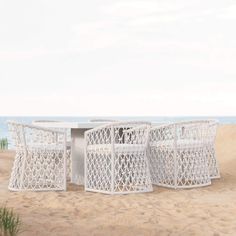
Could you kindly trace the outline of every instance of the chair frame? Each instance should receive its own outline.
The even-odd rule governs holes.
[[[147,192],[153,191],[147,155],[148,137],[150,126],[150,122],[134,122],[130,121],[128,122],[115,122],[94,128],[85,132],[85,191],[90,191],[108,194],[123,194]],[[126,165],[130,168],[133,166],[132,159],[137,157],[138,160],[139,156],[144,169],[143,171],[145,174],[141,177],[137,177],[140,173],[135,169],[138,173],[136,177],[144,184],[139,189],[134,187],[125,187],[123,179],[127,179],[131,178],[131,172],[127,173],[126,172],[121,174],[119,171],[127,171],[124,165],[119,170],[119,159],[121,156],[121,162],[124,161],[122,155],[127,155],[130,162]],[[95,174],[95,170],[103,168],[106,165],[105,171],[101,172],[101,177],[98,181]],[[124,185],[124,186],[118,187],[119,179]],[[126,147],[134,147],[133,151],[126,149]],[[93,154],[95,159],[90,159]],[[104,161],[103,163],[99,163],[99,160]],[[123,129],[121,134],[119,129]],[[94,164],[93,168],[90,167]],[[142,147],[142,149],[138,148]]]
[[[209,125],[214,124],[212,120],[196,120],[194,121],[186,121],[167,124],[162,125],[151,128],[149,142],[149,155],[152,179],[152,183],[159,186],[174,188],[189,188],[206,186],[211,184],[209,161],[209,156],[207,152],[213,145],[214,141],[209,143],[210,132],[209,134]],[[187,170],[182,170],[187,176],[185,182],[179,179],[178,179],[180,168],[185,168],[179,166],[179,159],[183,155],[184,160],[183,165],[196,165],[198,156],[202,165],[198,171],[197,167],[190,166],[191,171],[195,172],[190,178],[192,180],[188,182],[189,174],[185,172]],[[188,132],[191,137],[191,132],[195,133],[195,141],[186,139],[182,144],[177,132],[184,133]],[[155,135],[160,137],[160,142],[155,143]],[[195,160],[195,164],[190,158],[188,163],[187,155]],[[188,125],[191,129],[191,124],[194,129],[184,130]],[[195,125],[199,125],[199,130],[196,129]],[[165,132],[170,132],[165,135],[161,134]],[[201,172],[198,176],[196,172]],[[162,179],[165,175],[167,179]],[[162,172],[163,176],[160,176]],[[164,166],[160,165],[164,164]]]
[[[13,121],[8,121],[8,126],[11,133],[16,149],[16,154],[9,183],[9,190],[14,191],[47,191],[66,190],[66,157],[67,153],[66,146],[66,132],[41,127],[33,125],[25,124]],[[55,163],[51,163],[53,159]]]

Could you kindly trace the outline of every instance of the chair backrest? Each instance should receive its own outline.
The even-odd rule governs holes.
[[[209,128],[209,121],[207,120],[195,120],[193,121],[188,121],[175,123],[175,137],[177,141],[180,140],[188,140],[203,141],[207,140],[208,136]]]
[[[216,133],[217,121],[211,120],[195,120],[191,121],[187,121],[172,123],[170,124],[153,127],[150,131],[150,142],[152,143],[166,141],[170,141],[177,142],[183,140],[193,140],[201,142],[209,141],[210,136],[214,136]]]
[[[32,122],[32,124],[37,126],[38,127],[42,127],[51,129],[64,132],[65,131],[67,135],[67,141],[68,143],[66,144],[69,144],[71,140],[71,130],[68,128],[58,128],[60,127],[55,128],[53,125],[53,123],[59,123],[63,121],[55,120],[36,120]],[[44,123],[47,123],[47,125],[46,127]],[[52,124],[52,126],[49,125]]]
[[[59,131],[58,130],[48,129],[32,125],[19,123],[14,121],[7,121],[8,125],[9,131],[11,134],[12,139],[17,149],[27,148],[34,147],[44,147],[42,146],[48,147],[52,146],[53,147],[55,146],[60,147],[64,147],[66,142],[65,137],[65,132]]]
[[[209,120],[209,142],[212,144],[214,144],[216,137],[217,131],[218,125],[219,127],[219,122],[216,120]]]
[[[150,126],[150,122],[136,121],[130,121],[126,122],[115,122],[94,128],[85,132],[86,140],[86,141],[88,145],[104,144],[146,144],[148,139],[148,134]]]
[[[149,130],[151,126],[151,123],[147,122],[139,121],[132,121],[128,122],[124,122],[114,123],[112,126],[114,136],[113,137],[113,143],[116,144],[140,144],[147,145],[148,141]]]
[[[174,140],[175,136],[175,125],[172,123],[168,123],[170,124],[164,124],[159,126],[155,126],[150,129],[150,133],[149,138],[150,144],[155,144],[156,142],[160,142]]]

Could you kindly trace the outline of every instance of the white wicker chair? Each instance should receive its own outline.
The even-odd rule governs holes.
[[[208,137],[209,137],[208,141],[208,145],[206,146],[206,150],[208,158],[209,172],[211,180],[212,179],[220,178],[220,175],[218,162],[216,157],[215,148],[215,140],[217,131],[218,123],[219,125],[218,121],[214,120],[209,120],[209,133]]]
[[[33,191],[62,190],[66,190],[66,133],[61,131],[52,130],[31,125],[22,124],[10,121],[8,123],[9,130],[16,148],[16,154],[9,184],[9,190],[16,191],[30,190]]]
[[[93,129],[85,132],[85,140],[86,144],[85,157],[85,191],[90,191],[111,194],[123,194],[145,192],[153,191],[147,156],[146,154],[148,141],[148,136],[150,124],[146,122],[122,122],[120,123],[113,123],[99,127]]]
[[[209,121],[190,121],[188,122],[182,122],[154,127],[150,131],[149,153],[152,181],[152,183],[161,186],[173,188],[190,188],[210,185],[211,181],[209,171],[208,157],[207,151],[209,147]]]

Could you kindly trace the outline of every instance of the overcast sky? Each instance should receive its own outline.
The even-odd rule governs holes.
[[[97,0],[84,1],[74,0],[44,0],[36,1],[28,0],[14,1],[0,0],[0,115],[158,115],[236,115],[236,1],[220,0]]]

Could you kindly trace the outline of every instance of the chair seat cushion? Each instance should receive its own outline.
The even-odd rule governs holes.
[[[114,147],[115,151],[118,152],[126,152],[145,151],[146,147],[146,145],[140,144],[115,144]],[[110,152],[112,149],[112,145],[110,144],[97,144],[95,145],[88,145],[87,147],[87,151],[99,151]]]
[[[208,142],[206,139],[204,142],[202,141],[191,139],[179,139],[178,141],[177,139],[176,146],[178,148],[192,148],[197,147],[195,148],[201,147],[207,146]],[[175,144],[174,140],[173,139],[171,140],[163,140],[152,142],[149,143],[150,147],[155,147],[159,148],[163,147],[164,148],[173,148]]]
[[[62,145],[58,146],[60,145],[32,145],[27,148],[28,150],[47,151],[64,151],[64,146]]]

